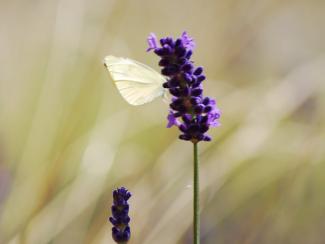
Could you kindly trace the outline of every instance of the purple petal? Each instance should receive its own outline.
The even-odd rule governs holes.
[[[149,48],[148,47],[147,52],[152,51],[150,50],[154,50],[158,48],[157,44],[158,40],[155,34],[154,33],[150,33],[147,39],[147,44],[148,42]]]
[[[171,111],[170,111],[167,117],[168,121],[167,128],[169,128],[173,126],[174,125],[179,126],[180,124],[180,123],[174,115],[175,114]]]
[[[181,39],[183,43],[183,44],[187,49],[192,50],[194,49],[195,45],[193,38],[188,35],[187,32],[184,31],[182,34]]]
[[[214,105],[212,106],[216,105],[216,101],[214,99],[210,99],[209,103],[211,104],[209,105]],[[216,108],[219,112],[220,112],[218,108]]]
[[[212,127],[216,127],[220,126],[220,122],[218,120],[220,117],[221,113],[219,109],[215,107],[213,111],[211,111],[208,115],[208,119],[207,123]]]

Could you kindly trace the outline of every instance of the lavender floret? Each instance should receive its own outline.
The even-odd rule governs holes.
[[[220,111],[216,106],[215,100],[208,97],[203,97],[203,88],[202,83],[206,78],[203,73],[203,67],[194,67],[194,62],[190,60],[195,46],[194,40],[184,31],[180,38],[174,40],[170,37],[163,38],[158,41],[155,34],[151,33],[148,38],[149,47],[147,51],[152,51],[161,58],[158,65],[162,67],[161,73],[168,78],[166,82],[162,86],[168,90],[172,96],[169,113],[167,117],[168,121],[167,127],[177,126],[182,134],[178,137],[182,140],[187,140],[196,143],[200,141],[210,141],[211,137],[206,134],[210,127],[219,126]]]
[[[127,243],[130,238],[131,234],[129,225],[130,219],[129,215],[128,217],[129,207],[128,200],[131,196],[131,194],[126,188],[122,187],[113,191],[113,204],[111,208],[112,213],[112,217],[109,218],[109,220],[113,225],[112,232],[112,236],[115,242],[118,243]]]

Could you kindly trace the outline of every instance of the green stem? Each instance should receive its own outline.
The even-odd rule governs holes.
[[[199,204],[199,169],[198,150],[198,144],[196,141],[194,144],[193,142],[194,148],[194,180],[193,185],[194,183],[193,190],[194,197],[193,204],[193,230],[194,244],[200,244],[200,223]]]

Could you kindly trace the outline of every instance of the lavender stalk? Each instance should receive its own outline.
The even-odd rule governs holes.
[[[194,183],[193,190],[193,234],[194,242],[195,244],[199,244],[200,242],[200,213],[199,215],[200,210],[200,206],[199,201],[200,203],[199,196],[199,169],[198,150],[198,143],[193,143],[194,148],[193,153],[194,158],[193,163],[194,161],[193,168],[194,175],[193,182]]]

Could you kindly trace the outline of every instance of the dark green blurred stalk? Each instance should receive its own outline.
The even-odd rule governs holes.
[[[198,150],[198,143],[193,143],[194,147],[194,166],[193,170],[194,168],[193,196],[194,194],[193,203],[193,232],[194,244],[199,244],[200,242],[200,225],[199,206],[199,169]]]

